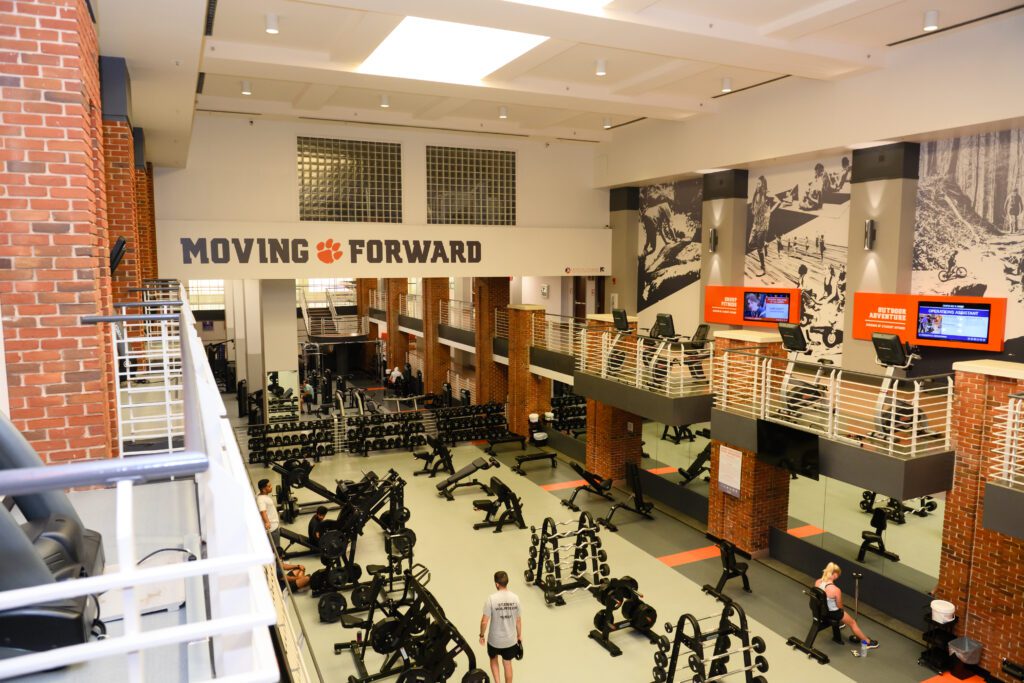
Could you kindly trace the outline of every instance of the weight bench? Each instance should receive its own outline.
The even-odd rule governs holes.
[[[522,515],[522,503],[520,498],[506,485],[498,477],[492,477],[489,483],[489,488],[494,498],[475,500],[473,504],[474,509],[483,511],[487,514],[482,522],[474,524],[474,529],[494,527],[494,533],[501,533],[503,525],[511,523],[522,529],[526,528],[525,522]]]
[[[640,468],[634,463],[626,463],[626,480],[633,492],[626,501],[614,504],[609,510],[606,516],[596,520],[598,524],[604,526],[614,533],[619,528],[611,522],[614,513],[620,508],[624,508],[648,519],[653,519],[651,513],[654,508],[654,504],[645,501],[641,481],[638,473]]]
[[[283,541],[288,541],[288,545],[278,549],[281,559],[286,560],[296,557],[315,555],[321,555],[321,549],[308,537],[293,531],[284,527],[279,527],[280,536]],[[291,551],[292,546],[299,546],[299,550]]]
[[[875,531],[862,531],[862,541],[857,558],[858,562],[864,562],[866,553],[870,552],[897,563],[901,560],[898,554],[887,550],[882,536],[887,527],[887,510],[883,508],[873,508],[870,524]]]
[[[710,469],[711,449],[710,441],[690,465],[686,469],[678,468],[678,472],[683,479],[679,484],[684,487],[688,485],[703,474],[709,473]]]
[[[505,433],[491,436],[487,439],[489,446],[483,450],[491,456],[495,456],[494,446],[505,443],[511,443],[518,442],[520,445],[520,450],[525,450],[526,444],[526,437],[507,430]]]
[[[569,499],[560,501],[564,505],[575,512],[579,512],[579,507],[575,505],[575,499],[581,491],[586,491],[606,499],[614,501],[614,498],[608,493],[611,489],[613,482],[611,479],[605,479],[595,474],[585,470],[582,466],[574,462],[569,465],[584,479],[586,483],[575,488]]]
[[[469,481],[461,481],[478,471],[500,467],[500,463],[492,457],[491,459],[478,458],[473,461],[436,485],[439,494],[449,501],[454,501],[453,493],[455,489],[466,486],[478,486],[488,494],[492,493],[486,485],[476,479]]]
[[[815,587],[803,591],[809,598],[809,605],[812,617],[812,623],[806,638],[802,641],[794,636],[787,639],[787,645],[805,653],[823,665],[829,663],[830,659],[827,655],[814,647],[814,642],[817,636],[821,631],[831,628],[834,643],[844,644],[840,632],[840,623],[832,618],[828,609],[826,594],[821,588]]]
[[[752,556],[731,542],[706,533],[706,537],[718,546],[722,565],[722,572],[716,585],[712,587],[708,584],[702,587],[703,592],[727,604],[733,602],[721,592],[728,581],[735,578],[742,578],[744,592],[752,593],[747,575],[748,563],[738,562],[735,556],[739,555],[749,560]]]
[[[432,450],[428,452],[424,451],[413,453],[414,458],[424,460],[423,468],[414,472],[414,476],[423,475],[428,475],[430,479],[435,477],[439,471],[444,471],[451,475],[455,473],[451,453],[442,441],[431,436],[427,436],[426,441]]]

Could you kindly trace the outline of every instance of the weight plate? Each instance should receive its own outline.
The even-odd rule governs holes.
[[[374,602],[375,594],[371,585],[362,585],[356,587],[352,592],[350,598],[354,607],[361,609],[368,608]]]
[[[613,622],[604,609],[595,614],[593,622],[596,629],[603,632],[607,628],[610,630],[611,625]]]
[[[426,669],[419,667],[416,667],[404,670],[397,679],[398,683],[431,683],[430,678]]]
[[[388,617],[373,625],[370,630],[368,639],[373,650],[378,653],[386,655],[398,650],[401,645],[403,633],[402,623],[396,618],[392,617]]]
[[[627,600],[623,603],[621,611],[624,618],[632,621],[632,619],[638,607],[639,607],[643,604],[639,598],[632,598]]]
[[[342,613],[347,607],[344,596],[336,592],[331,592],[321,596],[318,605],[318,612],[321,623],[336,623],[340,618]]]
[[[349,583],[356,583],[362,575],[362,569],[360,565],[355,563],[352,563],[345,568],[345,574]]]
[[[656,664],[660,667],[667,667],[668,663],[668,659],[666,654],[660,651],[656,651],[654,657]]]

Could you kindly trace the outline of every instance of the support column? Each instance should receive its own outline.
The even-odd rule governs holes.
[[[236,377],[238,381],[246,380],[247,387],[251,387],[248,377],[247,334],[245,289],[243,280],[231,280],[225,282],[225,289],[231,288],[232,294],[232,312],[235,346]]]
[[[508,277],[473,278],[473,299],[475,312],[476,372],[477,403],[483,404],[492,401],[503,403],[507,402],[509,389],[509,371],[507,366],[493,361],[493,342],[495,326],[495,309],[503,310],[508,309],[510,292]]]
[[[389,278],[386,280],[387,286],[387,355],[389,368],[403,367],[406,362],[408,350],[408,340],[405,334],[399,331],[399,295],[407,293],[408,285],[407,278]]]
[[[843,368],[850,371],[877,372],[874,350],[870,340],[855,340],[850,336],[854,327],[854,310],[853,293],[858,292],[910,293],[913,268],[913,249],[919,164],[919,146],[916,142],[894,144],[853,151],[847,270],[847,299],[845,307],[844,328],[847,334],[843,342]],[[868,218],[875,221],[875,239],[872,249],[865,249],[865,222]]]
[[[1021,617],[1024,600],[1024,575],[1017,568],[1024,555],[1024,541],[984,528],[985,491],[990,472],[999,458],[998,450],[1005,438],[996,431],[996,412],[1007,405],[1009,395],[1024,390],[1020,364],[996,362],[999,367],[991,366],[992,361],[954,363],[955,389],[952,435],[956,450],[953,485],[946,498],[939,577],[934,597],[954,603],[959,620],[955,631],[984,644],[981,666],[989,672],[998,672],[1003,658],[1019,663],[1024,661],[1024,622]]]
[[[141,287],[140,252],[136,211],[135,167],[133,130],[130,119],[130,82],[125,58],[100,56],[100,66],[102,93],[103,135],[105,171],[104,175],[107,200],[107,221],[111,246],[121,237],[126,241],[126,252],[112,279],[113,296],[115,301],[139,300],[139,294],[129,291]]]
[[[508,401],[507,414],[510,431],[524,436],[528,434],[528,415],[532,412],[542,413],[550,410],[551,380],[531,373],[529,366],[529,351],[532,341],[533,323],[536,318],[544,319],[545,310],[543,306],[522,304],[508,306],[509,318],[509,340]]]
[[[610,208],[609,227],[613,230],[612,241],[612,276],[606,289],[606,311],[618,307],[626,310],[629,315],[637,315],[637,255],[639,234],[639,187],[634,187],[612,188],[609,198]]]
[[[298,351],[298,333],[296,323],[296,291],[295,279],[267,279],[259,281],[261,334],[263,374],[265,380],[267,373],[278,372],[280,386],[285,390],[292,389],[293,395],[299,396]],[[265,381],[264,388],[270,383]]]
[[[140,165],[137,145],[136,150],[136,210],[138,223],[139,243],[139,255],[142,279],[158,278],[155,216],[155,207],[153,193],[153,168],[151,163],[145,162]],[[142,129],[136,129],[136,140]]]
[[[251,393],[263,388],[265,383],[262,336],[262,312],[260,300],[260,280],[243,280],[245,310],[244,314],[246,343],[246,374],[248,390]],[[294,311],[288,319],[294,318]]]
[[[619,480],[626,478],[626,467],[627,463],[640,464],[642,456],[642,431],[643,419],[639,416],[595,400],[588,399],[586,419],[586,469],[603,477]]]
[[[706,286],[744,286],[744,266],[747,243],[747,221],[748,171],[739,168],[703,175],[702,235],[701,252],[701,281],[699,317],[703,319]],[[717,243],[715,251],[711,251],[712,234],[716,235]],[[722,328],[726,326],[714,325],[713,327]]]
[[[451,349],[446,345],[440,344],[438,338],[438,324],[440,320],[440,303],[449,299],[449,279],[445,278],[423,278],[421,282],[421,296],[424,332],[424,392],[439,394],[451,367]]]
[[[375,342],[378,338],[378,326],[368,321],[368,317],[370,305],[370,292],[377,289],[377,278],[358,278],[356,281],[357,315],[366,322],[365,336],[368,342]],[[375,344],[369,343],[363,345],[363,349],[359,356],[363,370],[373,372],[373,361],[375,354]]]

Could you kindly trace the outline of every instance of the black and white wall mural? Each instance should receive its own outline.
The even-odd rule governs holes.
[[[641,312],[688,287],[699,287],[700,273],[702,202],[702,178],[640,187],[640,227],[638,245],[638,277],[637,310]]]
[[[801,323],[814,357],[834,359],[838,365],[842,349],[844,308],[846,304],[846,274],[851,166],[849,157],[844,157],[750,171],[746,256],[745,261],[745,286],[798,288],[802,290]]]
[[[1020,315],[1024,301],[1024,128],[922,143],[921,149],[918,190],[916,203],[912,289],[914,293],[971,296],[1005,297],[1009,300],[1006,330],[1006,352],[1016,356],[1024,354],[1024,315]]]

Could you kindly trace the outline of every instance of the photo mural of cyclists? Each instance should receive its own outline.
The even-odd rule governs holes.
[[[849,156],[750,171],[745,269],[745,286],[794,287],[802,289],[801,324],[810,342],[813,358],[830,358],[839,364],[842,349],[844,308],[846,304],[846,272],[851,168]]]
[[[638,278],[637,307],[640,312],[690,286],[699,286],[701,246],[702,196],[703,182],[700,178],[640,187],[640,227],[638,245]]]
[[[1014,314],[1024,303],[1024,145],[1024,129],[1014,129],[922,143],[915,217],[912,293],[971,296],[1008,297],[1008,313],[1006,325],[1006,353],[1016,356],[1024,356],[1024,316]]]

